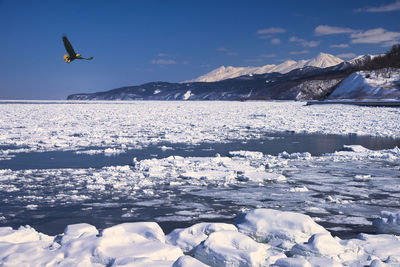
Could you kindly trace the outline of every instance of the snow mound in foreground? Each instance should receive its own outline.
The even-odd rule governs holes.
[[[176,229],[166,237],[157,222],[124,223],[107,228],[99,233],[94,226],[84,223],[67,226],[63,234],[56,236],[48,236],[37,232],[32,228],[27,226],[14,230],[9,227],[0,227],[0,266],[7,266],[151,266],[171,266],[175,267],[202,266],[328,266],[400,266],[400,236],[385,234],[376,235],[360,234],[357,239],[343,240],[332,236],[329,232],[305,215],[299,213],[265,209],[256,209],[240,215],[237,222],[239,233],[234,225],[219,223],[200,223],[184,229]],[[293,244],[293,246],[281,246],[284,242]],[[185,256],[179,246],[188,252]]]

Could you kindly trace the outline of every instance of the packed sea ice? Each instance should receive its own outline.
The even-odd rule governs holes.
[[[96,207],[113,206],[117,211],[112,214],[127,220],[134,218],[141,220],[99,227],[84,221],[77,224],[69,224],[62,233],[47,235],[27,225],[18,228],[0,227],[0,266],[247,266],[400,266],[400,187],[399,182],[400,148],[375,151],[357,145],[343,146],[341,151],[314,156],[307,152],[270,155],[258,151],[232,150],[225,156],[199,157],[174,155],[163,158],[132,159],[131,165],[106,166],[101,168],[0,169],[0,199],[2,206],[0,221],[3,225],[14,225],[31,214],[39,218],[49,210],[62,210],[67,213],[69,207],[97,221]],[[268,133],[286,131],[333,134],[354,134],[400,138],[400,109],[391,108],[358,107],[335,105],[307,106],[298,102],[123,102],[74,102],[70,103],[56,103],[0,104],[0,160],[11,160],[17,155],[28,152],[71,151],[78,154],[95,154],[115,155],[131,149],[162,143],[165,151],[174,151],[164,143],[198,144],[205,142],[221,142],[256,139]],[[169,233],[163,231],[160,225],[167,221],[197,222],[187,227],[177,227]],[[158,214],[150,219],[142,219],[144,209],[156,209]],[[344,238],[336,237],[337,233],[353,232],[360,228],[360,234]],[[223,223],[211,220],[222,218],[231,220]]]
[[[9,158],[16,153],[35,151],[88,151],[85,153],[121,153],[130,148],[136,148],[162,142],[196,144],[206,142],[226,142],[230,140],[246,140],[259,138],[267,133],[290,131],[299,133],[348,134],[394,137],[400,137],[400,123],[393,123],[399,121],[400,111],[395,108],[363,107],[335,105],[321,105],[305,106],[303,102],[199,102],[159,102],[155,101],[119,102],[71,102],[15,104],[6,102],[0,104],[0,146],[4,147],[0,154],[0,160]]]

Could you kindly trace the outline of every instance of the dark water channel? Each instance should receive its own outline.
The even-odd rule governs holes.
[[[46,169],[69,168],[100,168],[105,166],[126,165],[132,164],[132,159],[136,157],[139,160],[153,158],[164,158],[172,155],[186,157],[206,157],[215,156],[216,152],[223,156],[227,156],[230,151],[244,150],[249,151],[259,151],[265,154],[276,155],[284,151],[289,153],[300,152],[308,152],[315,157],[327,153],[331,153],[343,149],[343,145],[361,145],[369,149],[374,150],[390,149],[400,145],[400,139],[367,136],[347,135],[302,134],[288,133],[279,133],[277,134],[270,134],[266,137],[255,140],[242,141],[232,140],[225,143],[203,143],[195,145],[190,145],[182,143],[160,143],[150,145],[141,149],[134,149],[128,150],[124,153],[111,155],[99,154],[90,155],[86,154],[77,154],[73,151],[32,152],[16,154],[11,160],[6,160],[0,161],[0,169],[22,170],[25,169]],[[95,149],[100,149],[97,147],[89,147],[84,150]],[[162,145],[172,149],[162,149]]]

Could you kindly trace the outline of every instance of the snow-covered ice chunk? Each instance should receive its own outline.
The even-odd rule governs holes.
[[[137,222],[133,223],[126,223],[120,224],[104,229],[101,233],[101,237],[108,239],[119,239],[119,241],[129,242],[152,241],[158,241],[164,243],[165,241],[165,236],[163,231],[157,223],[153,222]]]
[[[335,260],[330,258],[313,256],[314,257],[309,257],[308,260],[313,267],[343,267],[343,264]],[[353,266],[357,266],[357,261],[356,264],[352,265]]]
[[[15,267],[22,266],[50,266],[63,258],[63,253],[56,250],[52,251],[47,248],[43,243],[37,241],[35,242],[27,242],[16,244],[5,242],[0,242],[0,266],[11,266]]]
[[[82,223],[78,224],[73,224],[69,225],[65,228],[64,233],[61,240],[62,243],[65,243],[73,239],[81,238],[81,237],[93,235],[95,236],[99,233],[95,226],[85,223]]]
[[[268,243],[278,246],[285,247],[293,245],[293,244],[307,241],[313,234],[320,233],[328,233],[326,229],[316,223],[308,216],[303,214],[292,212],[281,211],[269,209],[255,209],[248,212],[240,214],[235,221],[235,225],[238,227],[239,231],[253,238],[259,242]]]
[[[82,150],[76,151],[73,153],[78,154],[84,154],[91,155],[100,154],[104,153],[104,150],[100,149],[92,149],[90,150]]]
[[[304,152],[302,153],[298,152],[289,154],[289,153],[285,151],[281,153],[280,152],[278,156],[285,159],[304,159],[308,160],[312,158],[312,155],[308,152]]]
[[[400,148],[396,147],[392,149],[373,151],[375,150],[370,150],[362,146],[358,145],[352,145],[350,146],[344,145],[342,150],[334,153],[324,154],[327,156],[331,156],[335,160],[348,160],[367,159],[376,160],[376,159],[392,161],[396,161],[400,160]]]
[[[350,240],[341,240],[337,237],[332,237],[330,233],[322,233],[318,234],[314,234],[307,242],[303,243],[299,243],[292,247],[292,249],[286,254],[292,256],[300,255],[306,257],[310,261],[319,261],[322,263],[320,259],[331,259],[334,266],[340,262],[344,263],[357,262],[357,260],[359,264],[368,260],[368,256],[364,252],[362,248]],[[331,263],[327,264],[326,263],[321,265],[324,266],[331,265]]]
[[[52,244],[54,237],[48,236],[38,232],[29,226],[22,226],[15,230],[10,227],[0,227],[0,266],[42,266],[53,262],[54,258],[61,257],[63,255],[56,252],[49,251],[48,247]]]
[[[368,150],[368,149],[360,145],[343,145],[343,150],[345,151],[362,152],[367,152]]]
[[[230,151],[229,154],[231,156],[244,157],[257,159],[261,159],[263,157],[263,153],[262,152],[252,151],[247,151],[242,150],[238,151]]]
[[[243,181],[248,182],[248,181],[260,183],[272,181],[282,182],[287,180],[285,176],[280,174],[270,173],[264,171],[260,171],[258,170],[256,171],[247,171],[238,173],[237,178],[239,181]]]
[[[149,258],[125,258],[123,259],[119,259],[115,260],[112,266],[113,267],[170,267],[173,265],[174,261],[168,260],[153,260]]]
[[[241,233],[233,231],[220,231],[210,234],[208,238],[197,246],[194,251],[195,257],[201,261],[211,266],[266,266],[273,263],[280,258],[286,257],[283,253],[270,247],[270,246],[266,244],[258,243],[249,237]]]
[[[313,267],[305,258],[301,257],[296,257],[294,258],[283,258],[279,259],[275,262],[273,266],[286,267]]]
[[[381,218],[378,218],[373,221],[373,224],[375,228],[377,233],[384,234],[395,234],[399,235],[400,233],[400,212],[395,213],[384,211],[382,212],[381,213]]]
[[[121,153],[125,153],[126,151],[123,149],[112,148],[108,148],[104,150],[104,154],[107,156],[121,154]]]
[[[355,181],[369,181],[371,179],[371,175],[355,175],[354,180]]]
[[[301,186],[303,187],[298,187],[290,188],[289,191],[292,192],[307,192],[310,190],[305,186]]]
[[[312,235],[308,241],[304,243],[300,244],[296,244],[291,250],[291,254],[296,255],[300,255],[307,256],[311,255],[324,256],[338,255],[344,252],[344,247],[340,244],[338,240],[334,238],[328,233],[321,233]]]
[[[342,199],[336,196],[332,196],[328,195],[329,196],[326,196],[325,200],[328,202],[330,202],[338,204],[343,205],[351,203],[351,200]]]
[[[27,225],[28,226],[22,226],[17,229],[18,230],[14,230],[10,227],[0,227],[0,242],[5,242],[14,244],[39,241],[46,243],[52,242],[54,237],[49,236],[38,232],[33,228]]]
[[[106,263],[118,258],[119,261],[124,262],[131,262],[136,260],[139,258],[148,258],[152,260],[170,261],[174,261],[178,258],[183,255],[181,249],[177,247],[165,244],[165,236],[162,230],[158,224],[153,222],[139,222],[137,223],[125,223],[104,229],[101,233],[96,249],[94,253],[99,260]]]
[[[237,231],[237,229],[234,225],[230,224],[222,223],[199,223],[194,225],[187,228],[180,229],[176,229],[166,236],[166,242],[172,245],[178,246],[185,252],[189,252],[195,247],[207,238],[210,234],[214,232],[226,230],[233,231]]]
[[[207,265],[198,260],[197,259],[190,256],[185,255],[180,257],[173,263],[172,267],[206,267],[210,265]]]
[[[378,258],[382,261],[386,261],[390,259],[388,258],[393,256],[392,261],[395,261],[396,256],[400,258],[400,238],[399,236],[384,234],[377,235],[363,234],[359,234],[357,239],[351,239],[351,242],[357,245],[364,250],[367,255],[372,255]]]

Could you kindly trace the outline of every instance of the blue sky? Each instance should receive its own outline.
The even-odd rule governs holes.
[[[267,64],[277,64],[288,59],[307,59],[315,56],[321,51],[347,59],[357,55],[384,53],[394,43],[400,41],[400,1],[393,0],[315,1],[230,0],[176,1],[159,0],[135,1],[42,1],[0,0],[0,47],[2,54],[0,61],[0,99],[65,99],[67,95],[74,93],[104,91],[123,86],[135,85],[153,81],[177,82],[194,78],[222,65],[243,66],[259,66]],[[75,61],[67,65],[62,58],[65,52],[61,39],[63,33],[67,34],[76,51],[87,57],[94,56],[94,61]]]

